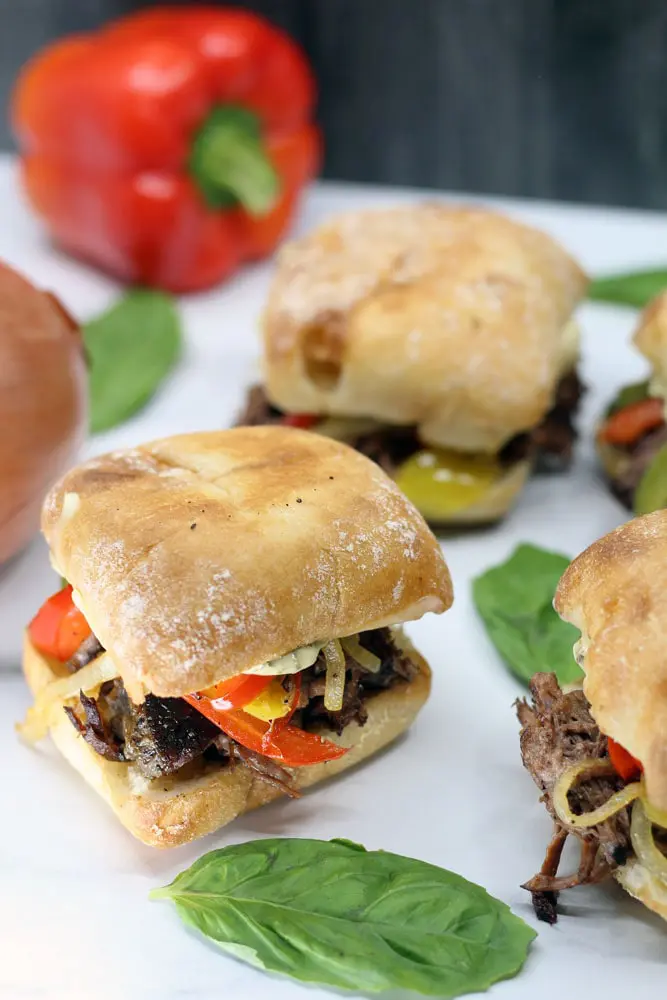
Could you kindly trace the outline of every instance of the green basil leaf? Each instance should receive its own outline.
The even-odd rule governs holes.
[[[473,581],[473,599],[491,640],[508,668],[520,680],[527,684],[536,671],[554,672],[561,684],[573,683],[584,675],[574,659],[572,648],[579,635],[578,630],[561,619],[553,608],[552,603],[557,585],[570,560],[565,556],[527,544],[521,544],[506,562],[488,570]]]
[[[638,515],[646,514],[667,507],[667,445],[664,445],[657,453],[643,475],[636,490],[634,500],[634,512]]]
[[[109,429],[127,419],[146,404],[175,365],[181,353],[181,335],[180,322],[173,298],[161,292],[144,289],[134,289],[105,313],[84,325],[83,336],[90,367],[89,385],[91,429],[93,433]]]
[[[183,922],[197,929],[228,953],[257,967],[298,979],[361,992],[404,989],[445,998],[485,989],[494,982],[515,975],[522,966],[535,932],[506,906],[466,879],[424,862],[380,851],[366,851],[346,842],[302,839],[264,839],[207,853],[168,885],[151,893],[152,898],[171,898]]]
[[[631,384],[622,388],[607,409],[605,413],[606,418],[632,404],[644,401],[646,399],[650,398],[649,381],[645,380],[641,382]]]
[[[596,279],[590,285],[588,291],[588,299],[595,301],[600,301],[640,308],[646,306],[654,297],[667,288],[667,269],[654,269],[607,276]]]

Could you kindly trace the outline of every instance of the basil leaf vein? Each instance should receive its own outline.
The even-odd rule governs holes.
[[[197,929],[227,952],[255,966],[302,980],[351,990],[375,992],[399,988],[449,998],[484,988],[519,972],[536,932],[480,887],[452,873],[423,862],[382,851],[370,851],[344,840],[268,839],[230,847],[205,855],[166,887],[153,891],[153,898],[171,898],[183,922]]]
[[[89,362],[90,428],[93,433],[109,429],[127,419],[146,404],[175,365],[181,354],[182,338],[179,318],[173,298],[161,292],[145,289],[133,289],[103,314],[83,325],[83,338]]]
[[[578,681],[583,675],[573,656],[572,648],[580,634],[576,628],[559,617],[552,605],[557,584],[570,561],[566,556],[526,544],[518,546],[507,561],[486,571],[473,581],[473,600],[490,638],[510,672],[524,683],[528,683],[536,671],[554,672],[562,685]]]

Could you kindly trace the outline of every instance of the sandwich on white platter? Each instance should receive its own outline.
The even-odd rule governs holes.
[[[450,576],[439,546],[421,516],[375,463],[338,441],[289,428],[261,427],[181,435],[90,460],[67,474],[54,488],[44,504],[42,524],[55,568],[69,584],[43,605],[25,634],[24,672],[36,699],[21,730],[33,742],[49,733],[62,753],[108,803],[128,830],[147,844],[173,847],[216,829],[247,810],[341,772],[385,746],[408,728],[429,695],[431,669],[397,627],[430,612],[445,612],[453,598]]]

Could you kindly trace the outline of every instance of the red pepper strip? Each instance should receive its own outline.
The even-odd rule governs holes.
[[[268,723],[258,719],[242,711],[217,712],[210,700],[200,694],[185,696],[185,700],[239,744],[291,767],[299,767],[336,759],[348,752],[347,748],[341,747],[314,734],[308,733],[291,725],[273,734],[269,742],[265,743],[264,738],[270,727]]]
[[[642,772],[642,767],[641,763],[619,744],[615,742],[612,738],[608,737],[608,751],[611,762],[615,770],[624,781],[628,782],[639,777]]]
[[[242,708],[261,694],[274,678],[270,676],[250,675],[241,674],[218,684],[201,693],[211,701],[215,703],[214,708],[220,711],[225,711]]]
[[[286,414],[282,419],[283,425],[304,429],[309,429],[317,423],[320,419],[318,415],[305,413],[297,413],[293,414]]]
[[[72,602],[72,586],[68,585],[49,598],[42,606],[29,625],[30,638],[35,647],[47,655],[64,662],[72,656],[91,632],[90,627],[81,611]]]
[[[629,445],[646,433],[662,425],[665,418],[664,403],[662,399],[652,397],[629,405],[611,415],[602,427],[599,435],[601,440],[610,444],[619,445]]]

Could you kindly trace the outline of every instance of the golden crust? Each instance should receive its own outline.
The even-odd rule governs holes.
[[[75,730],[63,712],[50,727],[50,734],[61,753],[110,806],[121,822],[133,835],[147,845],[164,848],[178,846],[217,830],[245,812],[282,796],[281,792],[251,774],[248,768],[212,769],[202,777],[149,783],[137,777],[131,765],[107,761],[96,753]],[[340,738],[326,731],[326,737],[339,744],[351,747],[350,752],[338,760],[291,770],[296,786],[304,788],[347,770],[390,743],[408,728],[429,695],[431,675],[429,664],[407,643],[406,651],[420,671],[411,682],[380,693],[367,701],[368,719],[364,727],[348,725]],[[32,693],[36,694],[56,675],[49,661],[37,651],[26,637],[24,644],[23,669]]]
[[[393,424],[416,424],[424,442],[465,451],[495,452],[513,435],[536,426],[549,408],[563,365],[563,331],[587,285],[587,278],[573,259],[548,236],[488,210],[427,203],[378,211],[348,212],[282,249],[264,317],[265,377],[269,397],[283,409],[346,416],[366,416]]]
[[[614,874],[616,879],[627,892],[665,920],[667,920],[667,887],[658,879],[652,876],[636,859],[632,859],[626,864],[617,869]]]
[[[160,696],[178,696],[206,687],[302,645],[447,610],[453,599],[451,580],[439,546],[421,516],[375,464],[347,446],[317,435],[281,427],[255,427],[177,436],[91,460],[67,474],[46,499],[41,523],[57,566],[77,590],[89,623],[117,666],[131,697],[138,702],[148,691]]]
[[[665,719],[667,711],[667,658],[665,651],[664,631],[667,618],[667,511],[659,511],[630,521],[600,539],[573,561],[559,583],[554,604],[558,614],[581,630],[585,692],[595,719],[602,731],[617,741],[642,763],[649,799],[659,809],[667,810],[667,741],[665,737]]]
[[[656,377],[661,382],[667,382],[667,291],[654,298],[641,314],[633,339],[635,345],[653,366]]]

